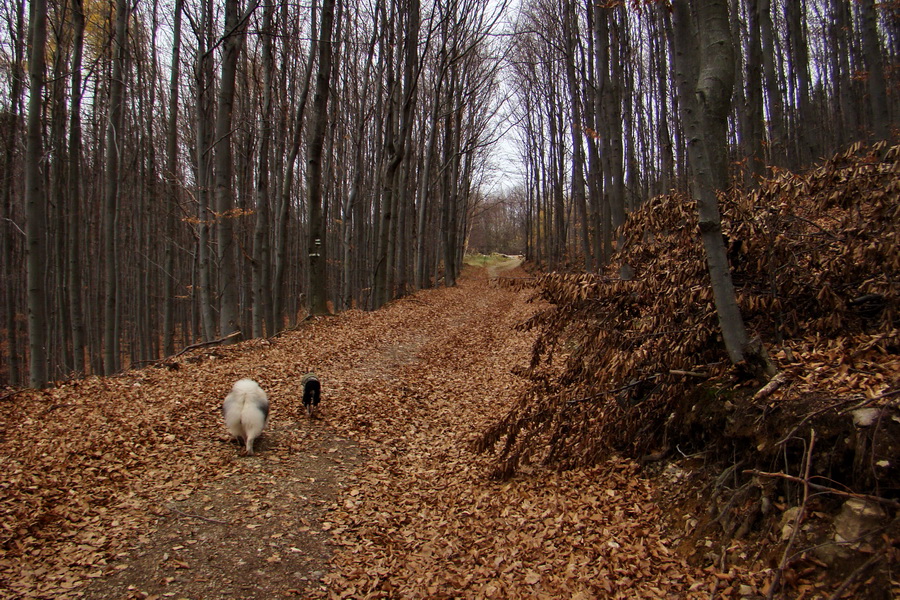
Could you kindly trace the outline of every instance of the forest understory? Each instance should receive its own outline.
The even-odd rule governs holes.
[[[897,598],[900,417],[898,413],[897,275],[897,150],[880,154],[850,153],[807,175],[774,180],[745,203],[726,204],[730,234],[745,241],[735,275],[744,290],[756,290],[757,257],[800,257],[767,282],[778,293],[742,296],[749,322],[767,341],[781,375],[767,385],[739,369],[725,368],[702,286],[696,277],[688,205],[676,197],[655,201],[625,224],[635,281],[613,281],[599,276],[529,275],[512,258],[467,269],[458,286],[416,293],[374,312],[353,311],[309,321],[275,338],[199,350],[109,379],[96,377],[4,396],[0,425],[0,596],[11,598]],[[221,401],[236,379],[254,377],[271,396],[272,417],[255,456],[245,457],[229,441],[220,416]],[[321,418],[308,420],[300,404],[299,378],[310,369],[320,375],[325,398]],[[804,229],[785,229],[762,245],[754,227],[771,232],[787,223]],[[644,288],[663,272],[668,296]],[[768,203],[768,222],[751,210],[754,202]],[[657,312],[680,324],[677,330],[653,319]],[[781,315],[775,328],[761,316]],[[848,272],[856,286],[839,284]]]

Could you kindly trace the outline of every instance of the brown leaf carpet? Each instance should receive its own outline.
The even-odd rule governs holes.
[[[615,459],[594,468],[555,474],[536,467],[507,483],[488,480],[491,457],[472,453],[471,442],[507,409],[525,386],[510,370],[527,364],[533,337],[513,328],[536,308],[525,301],[529,293],[494,286],[484,271],[471,269],[456,288],[424,291],[374,312],[353,311],[310,322],[275,339],[197,351],[180,359],[179,369],[149,368],[110,378],[91,378],[51,390],[21,394],[5,401],[0,412],[0,598],[688,598],[730,597],[745,578],[744,592],[753,591],[752,578],[738,572],[726,589],[711,571],[688,566],[663,532],[661,511],[652,499],[652,486],[629,460]],[[243,457],[228,440],[218,409],[234,380],[251,376],[268,392],[273,412],[255,457]],[[312,369],[323,383],[323,415],[311,421],[303,413],[299,377]]]

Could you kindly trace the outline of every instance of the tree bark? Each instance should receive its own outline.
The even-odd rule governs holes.
[[[409,222],[413,220],[411,213],[414,204],[410,201],[409,179],[414,169],[415,154],[411,152],[413,126],[416,116],[419,76],[420,72],[418,55],[420,22],[420,0],[406,0],[406,26],[404,32],[405,53],[404,58],[402,100],[400,119],[398,152],[401,164],[396,187],[397,205],[398,211],[396,254],[397,274],[395,282],[396,293],[402,295],[408,292],[408,238]]]
[[[613,62],[611,55],[611,45],[609,24],[612,8],[599,3],[594,8],[595,69],[598,89],[596,110],[603,178],[603,204],[601,218],[603,256],[608,258],[612,251],[612,232],[623,223],[625,218],[623,185],[622,187],[621,143],[615,144],[616,130],[620,129],[619,109],[614,91],[614,79],[609,72]]]
[[[872,129],[875,140],[888,140],[890,123],[884,70],[877,27],[877,14],[874,0],[861,0],[860,4],[861,30],[863,46],[863,52],[868,70],[867,82],[872,113]]]
[[[775,62],[776,56],[774,29],[771,14],[771,0],[756,0],[760,23],[760,38],[766,95],[768,101],[769,129],[768,137],[769,147],[768,161],[775,166],[784,166],[786,159],[786,138],[784,126],[784,105],[783,94],[778,81]]]
[[[671,124],[669,119],[670,91],[671,87],[666,67],[665,50],[668,46],[666,38],[666,24],[669,18],[668,9],[660,4],[654,14],[652,36],[652,42],[657,58],[658,96],[659,117],[657,122],[658,134],[658,142],[661,156],[660,167],[660,183],[657,189],[658,193],[668,193],[673,187],[675,175],[675,162],[672,137],[670,131]]]
[[[327,115],[333,52],[332,41],[335,7],[335,0],[323,0],[321,19],[318,69],[310,123],[311,131],[308,149],[308,171],[309,231],[308,249],[310,265],[309,270],[309,306],[310,314],[319,315],[327,313],[326,248],[325,227],[323,217],[322,181],[323,175],[323,151],[327,122]]]
[[[271,311],[271,283],[269,229],[270,199],[270,169],[269,158],[271,141],[273,134],[272,120],[274,76],[274,36],[273,19],[275,6],[273,2],[264,7],[262,34],[263,97],[256,191],[256,220],[253,242],[252,283],[252,336],[256,338],[274,334],[274,317]]]
[[[175,285],[176,277],[175,261],[176,253],[178,198],[179,184],[177,175],[178,165],[178,133],[179,87],[181,37],[181,24],[183,0],[176,0],[174,20],[172,60],[169,89],[169,110],[166,137],[166,165],[164,177],[166,183],[165,244],[165,259],[163,294],[163,355],[172,356],[175,351],[174,334],[175,324]]]
[[[274,279],[272,284],[273,292],[273,311],[276,323],[276,330],[281,331],[283,324],[285,301],[285,280],[287,263],[288,239],[288,227],[290,216],[290,202],[294,176],[295,163],[299,154],[302,138],[304,115],[310,89],[315,57],[318,53],[319,37],[316,20],[318,1],[313,0],[311,7],[311,39],[307,64],[292,125],[292,137],[286,162],[281,195],[275,220],[275,260]]]
[[[68,155],[68,199],[70,206],[70,232],[67,253],[70,320],[73,352],[73,367],[76,373],[85,373],[86,358],[85,353],[87,349],[83,308],[82,288],[81,239],[83,232],[81,216],[82,190],[81,180],[82,158],[82,134],[81,119],[82,81],[81,76],[85,22],[83,0],[73,0],[73,38],[71,91],[69,144]]]
[[[445,69],[441,66],[435,86],[430,114],[428,134],[426,143],[420,183],[417,189],[417,204],[418,210],[416,256],[415,289],[422,289],[428,287],[428,279],[426,267],[426,257],[428,250],[426,246],[426,226],[432,203],[432,189],[431,176],[432,166],[437,150],[438,132],[440,128],[440,119],[441,93]]]
[[[66,135],[66,80],[68,69],[67,52],[60,50],[68,44],[60,30],[55,29],[47,45],[59,49],[53,53],[52,73],[47,81],[49,112],[46,116],[48,134],[46,153],[55,159],[44,161],[47,165],[47,250],[48,254],[46,284],[48,291],[47,299],[48,317],[47,359],[49,367],[63,373],[72,372],[71,347],[71,326],[69,320],[69,290],[66,281],[68,263],[62,259],[66,256],[69,233],[72,228],[69,224],[68,214],[66,167],[68,163]],[[69,19],[68,10],[63,12],[63,18]]]
[[[220,301],[219,329],[222,336],[227,337],[240,329],[238,288],[234,225],[235,221],[233,179],[232,126],[237,66],[244,39],[246,24],[239,11],[238,0],[227,0],[225,4],[224,39],[222,43],[222,60],[218,94],[215,136],[215,191]],[[235,336],[229,340],[238,341],[240,336]]]
[[[578,37],[576,6],[574,2],[566,1],[563,5],[564,34],[566,41],[566,76],[572,112],[571,132],[573,153],[572,160],[572,197],[581,225],[581,250],[584,257],[584,266],[587,271],[591,271],[595,268],[590,237],[590,227],[587,208],[586,187],[584,175],[585,154],[583,145],[584,129],[581,106],[582,101],[579,91],[579,83],[576,76],[576,41]]]
[[[809,95],[810,83],[808,49],[803,18],[805,8],[802,0],[795,0],[785,3],[785,14],[789,43],[792,80],[796,82],[797,105],[795,109],[794,120],[794,132],[796,147],[794,168],[807,166],[814,156],[814,146],[812,138],[818,128],[809,124],[816,122],[811,111]]]
[[[750,189],[754,188],[765,170],[764,138],[764,121],[762,75],[763,71],[762,44],[761,40],[762,22],[761,13],[767,3],[760,0],[748,0],[748,30],[749,34],[747,55],[746,108],[746,114],[748,126],[746,144],[747,162],[745,185]]]
[[[25,62],[26,33],[24,15],[26,2],[21,0],[16,2],[15,29],[11,33],[13,40],[13,62],[10,69],[11,86],[9,114],[4,117],[6,131],[8,136],[5,141],[3,169],[2,202],[0,206],[0,229],[3,233],[0,248],[0,269],[4,284],[1,291],[5,312],[3,321],[6,331],[8,359],[7,364],[8,383],[15,387],[21,380],[21,361],[18,334],[19,328],[16,317],[18,303],[13,284],[17,279],[20,272],[15,259],[17,238],[19,231],[13,220],[13,173],[19,129],[25,73],[23,69]]]
[[[705,0],[694,4],[696,10],[692,15],[689,0],[675,0],[673,4],[676,42],[675,66],[682,117],[686,131],[692,176],[692,190],[697,203],[700,231],[705,250],[719,323],[729,357],[734,364],[744,363],[750,356],[749,339],[737,302],[723,237],[717,192],[727,187],[726,150],[726,133],[734,76],[734,60],[726,0]]]
[[[198,220],[198,277],[199,289],[198,308],[204,340],[212,340],[216,338],[216,326],[213,306],[212,275],[212,265],[210,243],[210,199],[211,183],[210,134],[214,127],[212,121],[211,98],[213,82],[213,68],[211,36],[213,27],[212,4],[211,0],[202,0],[203,6],[202,19],[198,36],[196,72],[198,94],[197,103],[197,140],[196,144]]]
[[[103,217],[105,270],[104,293],[104,373],[108,375],[117,372],[120,368],[119,345],[119,326],[118,277],[119,271],[116,235],[117,231],[117,216],[119,200],[120,150],[124,138],[122,130],[124,122],[124,79],[127,44],[128,4],[125,0],[118,0],[116,6],[116,29],[113,44],[113,60],[112,77],[110,83],[110,107],[106,134],[107,140],[107,155],[104,188],[104,212]]]
[[[33,0],[31,22],[29,67],[30,93],[27,118],[24,175],[25,184],[27,263],[29,346],[29,382],[32,388],[44,387],[48,382],[47,345],[47,314],[45,280],[47,264],[46,255],[46,194],[40,167],[42,163],[43,151],[41,118],[43,105],[44,75],[47,34],[47,0]]]

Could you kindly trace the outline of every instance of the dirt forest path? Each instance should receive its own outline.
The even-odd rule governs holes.
[[[472,443],[524,388],[511,369],[527,364],[532,337],[513,328],[534,310],[527,293],[497,287],[482,269],[470,269],[456,288],[425,291],[371,313],[355,311],[313,322],[273,340],[196,352],[170,368],[150,368],[109,379],[97,378],[20,398],[0,420],[0,466],[5,470],[0,563],[0,593],[4,597],[83,598],[528,598],[706,598],[717,583],[710,573],[687,565],[664,534],[651,486],[628,460],[613,460],[593,469],[557,474],[537,470],[503,483],[487,479],[491,458],[473,453]],[[255,456],[243,458],[227,440],[218,408],[233,381],[244,376],[256,379],[271,396],[272,418]],[[313,369],[323,382],[323,416],[310,422],[299,404],[299,377]]]

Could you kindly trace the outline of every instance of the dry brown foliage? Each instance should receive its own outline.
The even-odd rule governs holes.
[[[536,460],[566,468],[591,464],[614,449],[637,455],[667,443],[667,424],[677,417],[678,402],[702,381],[713,378],[719,386],[738,373],[729,370],[718,326],[692,199],[682,194],[656,197],[630,216],[620,233],[623,246],[605,274],[547,274],[536,279],[537,296],[550,304],[523,325],[538,332],[529,374],[533,382],[527,394],[478,442],[481,449],[496,449],[501,459],[495,475],[509,477],[521,464]],[[896,387],[900,370],[898,316],[900,206],[899,147],[857,145],[806,173],[777,172],[750,195],[735,192],[721,198],[723,223],[740,303],[749,330],[770,345],[774,359],[790,378],[793,397],[811,392],[874,399]],[[630,266],[635,275],[626,281],[616,275],[624,264]]]

